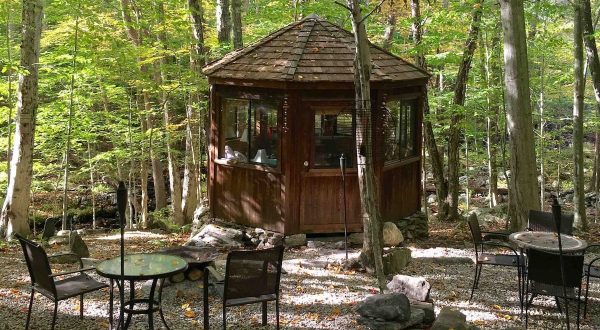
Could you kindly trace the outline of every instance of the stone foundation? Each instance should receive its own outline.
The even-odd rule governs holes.
[[[416,238],[426,238],[429,236],[428,231],[428,219],[422,212],[418,212],[410,216],[396,220],[391,220],[401,231],[405,238],[411,239]]]

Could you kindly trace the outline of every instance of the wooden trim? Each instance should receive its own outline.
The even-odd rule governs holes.
[[[341,177],[341,170],[338,168],[324,169],[319,168],[315,169],[310,169],[304,173],[304,177],[333,177],[331,176]],[[346,170],[346,176],[356,176],[357,174],[357,169],[355,168],[349,168],[347,169]]]
[[[327,81],[305,82],[278,80],[269,80],[237,79],[213,77],[208,77],[208,84],[230,86],[240,86],[252,88],[269,88],[281,90],[291,89],[298,90],[347,90],[354,91],[354,81]],[[371,89],[388,89],[412,87],[420,87],[427,84],[429,78],[416,79],[399,81],[371,81]]]
[[[421,156],[420,155],[416,155],[405,159],[385,162],[384,165],[383,170],[385,171],[393,169],[417,162],[421,160]]]
[[[282,162],[278,159],[278,167],[270,167],[270,166],[253,163],[232,163],[225,159],[218,158],[214,160],[215,164],[220,166],[235,167],[253,170],[272,173],[281,174],[279,167]]]

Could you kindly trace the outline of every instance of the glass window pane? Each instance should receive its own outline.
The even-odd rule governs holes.
[[[385,161],[390,161],[399,160],[413,156],[417,153],[416,147],[417,143],[416,138],[416,121],[417,99],[411,100],[395,100],[389,101],[385,104],[384,113],[384,151]]]
[[[334,108],[318,108],[315,110],[314,127],[314,162],[313,166],[316,168],[338,168],[340,155],[344,153],[347,167],[353,167],[354,151],[354,137],[353,116],[349,110],[343,110],[338,107]]]
[[[248,146],[248,133],[247,129],[248,123],[248,113],[250,104],[250,100],[234,99],[223,99],[222,103],[220,135],[221,133],[221,146],[219,152],[220,158],[233,159],[243,162],[247,162]]]
[[[249,148],[250,162],[265,164],[271,166],[277,166],[279,157],[279,140],[278,117],[278,103],[260,100],[253,100],[251,104],[251,119]]]

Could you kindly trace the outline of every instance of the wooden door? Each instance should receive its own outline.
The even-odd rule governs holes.
[[[353,102],[319,102],[305,103],[303,108],[307,125],[306,136],[298,140],[306,144],[303,149],[306,156],[301,174],[300,213],[300,231],[305,232],[325,233],[330,232],[344,232],[344,205],[343,201],[344,191],[340,166],[340,155],[344,153],[347,168],[345,182],[346,206],[346,219],[349,231],[362,231],[362,223],[360,217],[360,205],[358,184],[356,174],[354,124],[352,110]]]

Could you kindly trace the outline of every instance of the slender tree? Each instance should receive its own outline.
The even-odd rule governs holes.
[[[8,138],[7,145],[6,155],[7,163],[7,177],[10,182],[10,175],[11,149],[12,136],[13,104],[13,79],[12,60],[11,37],[11,28],[10,24],[11,10],[10,2],[6,0],[5,4],[6,20],[6,52],[8,64],[7,69],[8,96],[7,101],[8,105],[7,124],[7,140]]]
[[[230,0],[217,0],[216,13],[216,19],[217,37],[220,44],[226,44],[230,42],[231,38],[231,29],[232,25],[230,11]]]
[[[355,41],[356,50],[354,62],[356,123],[356,151],[358,176],[363,224],[364,238],[361,256],[364,263],[370,267],[374,267],[380,291],[384,291],[386,287],[386,279],[383,271],[382,254],[382,239],[381,216],[378,206],[379,199],[373,163],[372,142],[373,132],[370,90],[371,60],[369,45],[365,25],[365,18],[362,14],[359,0],[347,0],[347,7],[350,11]]]
[[[448,152],[448,200],[449,208],[448,219],[458,219],[458,196],[460,187],[459,180],[459,174],[460,162],[459,155],[461,131],[460,124],[464,116],[462,109],[452,112],[449,131]],[[482,12],[482,8],[483,0],[477,0],[474,5],[471,24],[468,36],[466,41],[462,58],[460,65],[454,90],[454,94],[453,103],[461,108],[464,106],[466,93],[467,81],[474,53],[477,43]]]
[[[232,21],[233,43],[234,49],[239,49],[243,47],[243,43],[242,20],[242,0],[231,0],[231,17]]]
[[[574,172],[574,225],[586,231],[588,226],[586,216],[584,183],[585,179],[583,169],[584,158],[583,147],[583,114],[584,108],[585,86],[583,71],[584,71],[582,11],[582,5],[581,0],[577,0],[573,2],[574,16],[574,27],[573,31],[574,47],[574,83],[573,106],[573,150]]]
[[[386,19],[384,32],[382,44],[382,48],[389,51],[391,47],[393,38],[396,30],[397,16],[397,11],[394,7],[394,0],[389,0],[388,3],[389,7]]]
[[[504,38],[506,119],[509,138],[511,176],[509,181],[510,199],[510,216],[512,230],[523,230],[527,222],[529,210],[540,210],[538,195],[539,191],[536,172],[536,161],[529,85],[527,48],[523,2],[519,0],[499,0],[501,11],[501,16]]]
[[[71,143],[71,139],[73,123],[74,109],[75,76],[77,68],[77,61],[79,29],[79,23],[80,1],[78,1],[76,11],[74,33],[74,43],[72,59],[72,71],[70,79],[69,104],[68,119],[66,133],[65,160],[64,168],[63,185],[62,223],[62,230],[67,230],[68,216],[68,183],[70,171]]]
[[[0,216],[0,232],[8,238],[15,234],[28,235],[30,231],[28,220],[28,212],[31,195],[30,191],[32,178],[35,120],[38,104],[38,72],[40,49],[40,43],[42,28],[43,5],[41,0],[24,0],[22,12],[22,35],[20,65],[23,70],[19,72],[19,81],[17,95],[17,111],[15,135],[10,170],[10,181]]]

